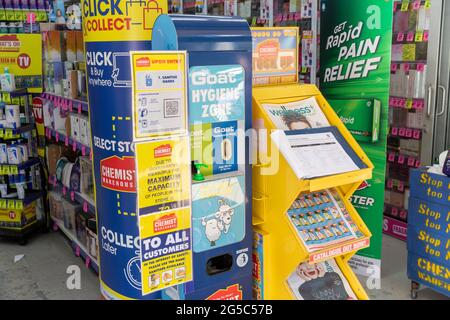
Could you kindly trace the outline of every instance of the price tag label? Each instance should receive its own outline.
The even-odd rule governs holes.
[[[401,5],[400,11],[401,10],[403,12],[404,12],[409,10],[409,1],[403,1]]]
[[[413,134],[413,138],[417,140],[419,140],[421,135],[421,134],[420,130],[414,130]]]
[[[14,210],[15,208],[15,201],[13,200],[8,200],[8,204],[7,205],[9,210]]]
[[[430,9],[431,7],[431,0],[426,0],[424,6],[426,9]]]
[[[407,220],[405,219],[407,219],[407,215],[408,211],[404,210],[401,210],[400,213],[400,218]]]
[[[406,105],[407,99],[400,99],[399,104],[400,107],[406,107]]]
[[[409,72],[410,68],[410,64],[409,63],[405,63],[404,65],[403,63],[403,68],[405,72]]]
[[[392,63],[391,66],[391,72],[396,72],[398,67],[399,66],[395,63]]]
[[[390,106],[394,106],[394,99],[395,98],[391,97],[389,99],[389,104]]]
[[[395,136],[399,135],[398,134],[398,128],[397,127],[393,127],[391,130],[391,134]]]
[[[423,37],[424,33],[423,31],[419,31],[417,32],[416,33],[415,38],[415,42],[421,42],[423,41]]]
[[[10,170],[9,168],[10,174],[15,175],[19,174],[19,171],[17,166],[10,166]]]
[[[81,114],[82,108],[82,106],[80,102],[78,105],[78,114]]]
[[[301,16],[300,12],[296,12],[294,16],[294,19],[298,21],[298,19],[299,21]]]
[[[255,26],[257,22],[257,18],[255,17],[253,17],[252,22],[252,26]]]
[[[423,41],[427,41],[425,42],[429,41],[429,31],[424,31],[423,37]]]
[[[85,261],[85,265],[88,269],[89,268],[91,260],[90,257],[87,256]]]
[[[401,137],[405,137],[405,133],[406,129],[404,128],[400,128],[398,132],[398,135]]]
[[[3,174],[6,175],[10,175],[10,167],[5,165],[4,167],[3,165]]]
[[[411,31],[412,32],[408,32],[407,37],[407,42],[411,42],[414,41],[415,35],[415,33]]]
[[[393,180],[391,179],[390,178],[387,182],[387,187],[390,189],[394,188],[393,187]]]
[[[392,152],[390,152],[388,156],[388,161],[390,162],[394,162],[395,158],[395,154]]]
[[[417,68],[416,66],[417,71],[422,72],[424,72],[425,68],[425,64],[421,63],[417,64]]]
[[[412,5],[413,10],[418,10],[420,9],[421,1],[419,0],[415,0]]]
[[[76,141],[73,141],[72,146],[72,150],[75,152],[77,150],[77,146]]]
[[[73,110],[73,104],[72,100],[69,100],[68,105],[69,111],[72,112]]]
[[[16,201],[16,210],[23,210],[23,202],[19,200],[20,201]]]
[[[398,208],[394,207],[392,207],[391,210],[391,214],[396,217],[397,215],[398,217]]]
[[[406,102],[406,106],[405,104],[406,109],[412,109],[413,101],[412,99],[407,99]]]
[[[0,199],[0,208],[3,209],[7,209],[7,200],[5,199]]]
[[[404,185],[403,181],[399,181],[398,183],[398,187],[397,187],[399,191],[403,192],[404,190]]]
[[[407,138],[411,138],[413,133],[413,130],[409,128],[407,129],[406,130],[405,135]]]
[[[399,155],[398,158],[398,164],[404,164],[405,162],[405,156],[403,155]]]
[[[416,159],[415,166],[417,168],[421,167],[420,166],[420,160],[418,159]]]
[[[399,32],[397,35],[397,42],[403,42],[405,39],[405,34],[403,32]]]
[[[13,130],[11,129],[6,129],[5,132],[5,138],[9,139],[13,137]]]
[[[408,157],[408,161],[407,162],[408,166],[413,167],[414,167],[415,163],[415,159],[412,157]]]

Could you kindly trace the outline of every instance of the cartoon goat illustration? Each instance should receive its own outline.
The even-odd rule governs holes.
[[[223,223],[219,220],[215,218],[211,219],[207,221],[205,217],[203,217],[202,220],[202,224],[205,228],[205,234],[208,240],[210,241],[211,247],[215,246],[216,242],[220,237],[223,229],[224,229]]]
[[[206,216],[202,218],[202,224],[205,228],[205,234],[210,243],[212,247],[216,245],[216,241],[220,239],[222,232],[226,234],[229,231],[234,213],[234,209],[230,206],[223,200],[218,200],[219,207],[218,211],[214,214],[214,218],[206,220]]]

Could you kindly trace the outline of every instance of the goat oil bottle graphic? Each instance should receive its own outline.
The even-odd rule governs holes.
[[[236,177],[194,184],[192,187],[192,206],[193,250],[197,253],[232,244],[242,241],[245,235],[245,185],[244,176]]]
[[[97,206],[96,210],[99,234],[99,255],[101,292],[106,299],[159,299],[159,293],[143,296],[139,273],[139,268],[133,268],[130,274],[130,262],[136,261],[139,238],[136,202],[136,182],[128,177],[135,175],[135,152],[133,143],[131,74],[130,51],[151,50],[151,38],[154,21],[161,14],[167,13],[167,1],[113,0],[83,0],[81,12],[85,45],[87,79],[92,142],[93,162]],[[110,172],[117,172],[113,180]]]

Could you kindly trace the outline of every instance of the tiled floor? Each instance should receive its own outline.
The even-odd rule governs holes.
[[[0,299],[67,299],[71,300],[82,299],[100,299],[98,276],[92,270],[85,267],[83,261],[74,255],[69,244],[59,232],[51,232],[47,234],[40,234],[30,240],[26,246],[20,246],[13,242],[0,240]],[[381,289],[366,290],[372,299],[410,299],[410,282],[406,276],[406,259],[407,255],[405,243],[384,235],[383,242],[383,256]],[[68,266],[78,265],[81,276],[81,288],[69,290],[66,282],[71,275],[67,273]],[[445,299],[445,297],[430,290],[426,289],[419,293],[419,299]],[[18,261],[14,262],[15,257],[19,258],[21,254],[25,256]],[[363,284],[365,279],[361,279]]]

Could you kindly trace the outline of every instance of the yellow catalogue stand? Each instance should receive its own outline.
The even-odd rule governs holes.
[[[334,259],[358,299],[369,299],[347,262],[357,251],[370,245],[370,232],[350,202],[350,197],[364,181],[371,178],[373,165],[366,155],[317,88],[313,85],[304,85],[295,84],[282,86],[260,87],[253,88],[253,123],[258,132],[258,161],[253,167],[253,222],[255,234],[254,258],[254,294],[256,298],[274,300],[296,299],[288,285],[287,280],[301,262],[316,263]],[[311,97],[315,98],[331,126],[337,127],[344,139],[366,166],[364,169],[347,173],[306,180],[299,179],[282,154],[270,138],[270,132],[277,129],[263,108],[263,104],[282,104],[304,100]],[[331,188],[338,193],[350,216],[362,234],[359,238],[327,247],[318,251],[309,252],[298,235],[287,214],[294,202],[300,195],[320,191]],[[278,161],[278,167],[273,161]]]

